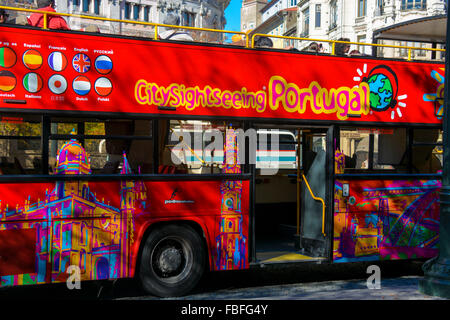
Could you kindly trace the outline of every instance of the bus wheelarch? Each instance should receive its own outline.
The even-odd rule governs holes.
[[[188,223],[164,223],[161,225],[153,226],[144,239],[139,257],[137,277],[143,290],[147,293],[161,297],[172,297],[185,295],[193,289],[198,283],[206,270],[207,264],[206,246],[204,240],[198,231]]]

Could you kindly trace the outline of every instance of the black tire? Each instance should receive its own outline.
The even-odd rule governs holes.
[[[142,287],[147,293],[161,297],[172,297],[184,295],[193,289],[201,278],[205,268],[205,252],[203,240],[194,229],[186,225],[166,225],[152,231],[147,238],[142,251],[139,272],[139,276]]]

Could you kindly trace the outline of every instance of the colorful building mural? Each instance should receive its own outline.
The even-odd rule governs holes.
[[[120,182],[120,207],[115,207],[103,199],[98,199],[94,190],[90,188],[88,181],[78,180],[68,180],[66,181],[57,181],[52,191],[46,190],[44,199],[30,204],[30,196],[22,206],[17,205],[13,210],[7,207],[0,209],[0,230],[15,230],[19,233],[33,233],[37,237],[29,236],[27,246],[32,247],[36,242],[36,250],[27,250],[30,260],[29,266],[33,265],[31,257],[35,256],[37,270],[30,268],[22,271],[21,261],[17,261],[16,270],[1,270],[1,286],[65,281],[69,275],[65,272],[70,265],[80,266],[81,280],[91,280],[124,277],[129,274],[129,258],[130,245],[133,241],[134,215],[138,212],[145,210],[146,191],[143,182],[127,181]],[[62,146],[57,158],[56,175],[91,174],[89,156],[79,142],[73,139]],[[132,173],[125,155],[121,174]],[[23,244],[17,247],[18,252],[22,250]],[[49,271],[47,267],[47,262],[52,265]],[[5,234],[0,231],[0,236]]]
[[[356,180],[352,181],[335,181],[334,241],[333,258],[334,262],[345,262],[371,260],[381,260],[434,257],[438,252],[439,226],[439,190],[442,182],[436,180],[428,181],[361,181]],[[349,185],[349,197],[343,197],[342,191],[344,183]]]
[[[95,182],[77,179],[73,180],[65,178],[52,183],[0,184],[4,198],[0,199],[0,286],[62,282],[68,280],[68,266],[79,266],[81,280],[113,279],[133,276],[135,269],[135,260],[144,229],[151,218],[156,220],[171,214],[172,220],[182,216],[184,220],[193,218],[214,236],[206,240],[216,262],[211,267],[218,270],[247,268],[247,251],[248,219],[242,216],[247,213],[247,207],[241,208],[242,191],[249,186],[241,181],[226,180],[222,181],[155,182],[126,180],[105,182]],[[73,139],[61,146],[57,158],[56,175],[91,175],[90,158],[80,143]],[[166,202],[175,189],[180,190],[181,197],[190,199],[188,204]],[[120,173],[124,175],[133,173],[124,153]],[[240,173],[240,166],[236,163],[225,165],[224,172]],[[211,216],[214,223],[202,216],[196,216],[197,212]],[[237,155],[234,150],[235,145],[230,144],[229,154]],[[201,187],[203,194],[196,192]],[[155,194],[149,190],[159,190]]]
[[[242,181],[224,180],[220,187],[222,196],[221,213],[219,220],[220,229],[219,234],[216,238],[217,253],[216,266],[216,270],[230,270],[247,268],[247,238],[244,234],[244,222],[241,207]],[[237,174],[242,172],[238,159],[238,153],[237,136],[235,130],[231,129],[227,129],[226,134],[225,151],[223,173]]]

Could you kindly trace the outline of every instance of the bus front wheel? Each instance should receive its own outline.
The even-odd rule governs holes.
[[[186,294],[194,288],[200,279],[204,271],[205,265],[205,253],[203,241],[197,232],[189,226],[185,225],[166,225],[152,231],[146,239],[142,252],[139,275],[143,289],[148,293],[161,297],[167,297],[180,296]]]

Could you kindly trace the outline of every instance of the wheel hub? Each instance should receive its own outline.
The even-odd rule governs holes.
[[[182,260],[182,257],[179,251],[175,248],[165,248],[167,249],[163,250],[159,258],[158,262],[160,269],[163,273],[169,273],[173,272],[179,268],[181,264]]]

